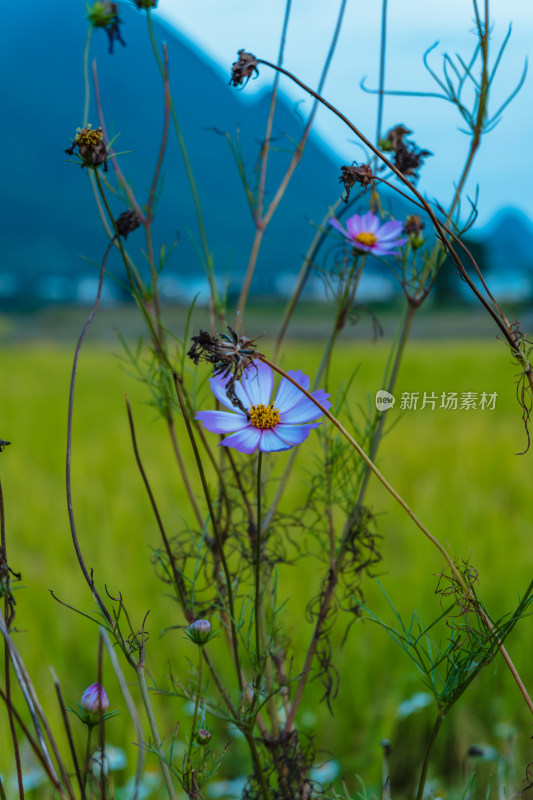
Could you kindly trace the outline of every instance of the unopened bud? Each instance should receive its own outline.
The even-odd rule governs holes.
[[[209,743],[211,738],[211,734],[209,730],[205,729],[199,729],[196,733],[195,737],[198,744],[204,746]]]
[[[187,634],[192,641],[200,646],[204,645],[211,637],[211,625],[209,621],[205,619],[199,619],[192,623],[187,630]]]
[[[89,721],[94,722],[99,718],[100,714],[104,714],[109,709],[109,699],[103,687],[99,683],[94,683],[86,689],[82,696],[80,706],[86,713]]]

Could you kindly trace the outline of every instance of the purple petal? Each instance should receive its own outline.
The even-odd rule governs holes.
[[[332,219],[329,219],[329,224],[333,227],[345,237],[349,239],[351,239],[351,238],[350,234],[346,231],[340,223],[339,221],[334,218],[330,218]]]
[[[286,378],[282,378],[278,388],[274,404],[280,412],[285,413],[297,404],[305,395]],[[294,378],[302,387],[308,391],[310,386],[310,378],[303,374],[302,370],[293,371],[288,369],[287,374]]]
[[[346,220],[346,226],[351,238],[353,239],[365,229],[362,224],[362,218],[358,215],[354,215]]]
[[[403,231],[403,223],[400,221],[389,221],[381,226],[378,237],[380,242],[384,241],[388,241],[392,239],[397,238]]]
[[[230,399],[226,396],[226,388],[230,378],[224,378],[219,375],[210,379],[209,382],[213,393],[219,402],[232,411],[242,413],[238,408],[232,404]],[[239,382],[236,381],[234,385],[235,393],[238,398],[242,403],[245,408],[249,407],[250,403]]]
[[[249,426],[244,430],[234,433],[223,440],[218,444],[220,445],[234,448],[242,453],[249,454],[253,453],[257,448],[261,440],[261,431],[253,426]]]
[[[301,401],[287,411],[283,413],[281,418],[283,424],[289,424],[308,423],[322,416],[320,409],[308,398],[301,395]],[[329,400],[330,395],[322,390],[318,390],[311,395],[327,409],[328,411],[332,404]]]
[[[246,369],[243,373],[241,381],[244,390],[249,399],[251,405],[263,404],[269,405],[273,387],[273,373],[270,367],[260,360],[256,359],[251,366]]]
[[[305,425],[296,425],[284,424],[282,423],[276,426],[276,432],[280,438],[292,446],[302,443],[308,436],[311,430],[320,426],[320,421]]]
[[[361,217],[361,231],[368,232],[376,234],[380,227],[380,222],[379,218],[371,212],[367,212],[366,214]]]
[[[278,428],[280,426],[276,426],[276,431],[274,429],[270,430],[263,430],[259,446],[259,450],[263,452],[276,452],[291,449],[292,445],[286,442],[278,436],[276,432]]]
[[[213,433],[225,434],[243,430],[249,426],[249,422],[246,416],[241,413],[231,413],[220,411],[203,411],[197,413],[195,418],[201,421],[204,428]]]

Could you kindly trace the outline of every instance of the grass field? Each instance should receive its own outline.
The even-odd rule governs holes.
[[[415,341],[407,350],[398,388],[396,407],[388,412],[392,426],[377,460],[382,472],[426,524],[458,559],[469,559],[479,571],[479,591],[496,617],[513,607],[531,579],[530,455],[515,455],[527,445],[513,383],[516,369],[503,345],[492,337],[482,341]],[[88,589],[81,578],[69,534],[64,483],[68,388],[74,345],[47,341],[14,341],[1,357],[4,389],[0,398],[0,436],[13,442],[1,456],[0,471],[5,500],[9,563],[23,574],[23,588],[17,592],[17,641],[45,709],[58,720],[49,665],[58,674],[68,706],[76,703],[85,687],[96,680],[97,627],[53,601],[51,589],[64,601],[89,613],[94,610]],[[122,594],[137,626],[149,609],[147,664],[158,684],[164,684],[169,669],[185,676],[191,651],[179,631],[161,632],[183,621],[151,564],[151,547],[159,545],[157,529],[133,459],[123,396],[129,394],[144,462],[169,532],[180,529],[191,516],[162,422],[147,404],[147,390],[121,367],[119,342],[98,341],[82,351],[76,394],[73,446],[73,497],[81,548],[100,588]],[[334,657],[342,678],[331,716],[324,704],[320,705],[321,687],[313,683],[301,719],[301,726],[318,725],[319,762],[334,756],[352,787],[356,773],[375,788],[380,774],[380,739],[392,739],[398,761],[419,763],[434,710],[431,706],[401,720],[397,706],[423,688],[410,662],[379,627],[365,621],[352,626],[347,641],[341,646],[345,625],[339,625]],[[509,744],[502,731],[515,732],[517,780],[522,778],[531,756],[527,708],[499,658],[494,667],[481,673],[447,721],[435,762],[443,778],[460,776],[468,746],[482,742],[504,749]],[[415,608],[428,620],[440,609],[435,590],[444,562],[376,480],[372,482],[370,497],[383,540],[383,560],[379,568],[380,580],[402,614],[409,616]],[[367,411],[380,384],[388,344],[346,339],[339,347],[333,366],[331,385],[342,384],[359,367],[350,393],[356,417]],[[310,631],[304,615],[311,585],[320,583],[318,567],[306,559],[297,569],[297,579],[281,571],[281,591],[287,594],[286,620],[295,638],[294,671],[301,666]],[[401,393],[497,392],[494,410],[399,409]],[[525,620],[513,633],[507,645],[527,687],[533,687],[530,620]],[[312,373],[320,355],[318,344],[292,341],[285,351],[284,363]],[[179,721],[187,721],[187,710],[178,700],[154,699],[167,736]],[[134,732],[125,715],[109,722],[108,738],[132,757]],[[386,620],[391,616],[378,586],[368,578],[363,586],[368,606]],[[6,775],[12,770],[7,723],[0,724],[0,772]],[[231,778],[242,774],[241,742],[232,743],[224,769]],[[113,707],[123,710],[115,676],[106,664],[106,687]],[[303,470],[294,475],[286,499],[287,506],[302,497]],[[290,456],[276,454],[282,465]],[[260,348],[268,354],[267,338]],[[190,461],[191,481],[197,481]]]

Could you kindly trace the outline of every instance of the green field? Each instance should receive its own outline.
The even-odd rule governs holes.
[[[490,337],[483,341],[416,341],[408,347],[390,420],[392,424],[377,461],[384,475],[457,559],[468,559],[479,570],[479,591],[495,616],[511,609],[531,579],[530,454],[518,455],[527,444],[515,393],[516,368],[503,344]],[[65,451],[68,390],[74,343],[14,342],[1,355],[4,390],[0,398],[0,437],[13,442],[0,457],[10,566],[23,574],[23,587],[17,593],[16,641],[44,707],[58,723],[55,695],[49,667],[57,673],[68,705],[75,705],[85,687],[96,680],[97,627],[55,602],[48,591],[87,613],[94,611],[91,596],[79,573],[69,531],[65,497]],[[164,427],[148,401],[147,389],[122,368],[119,343],[103,341],[87,345],[81,356],[74,414],[73,461],[73,499],[81,547],[100,590],[122,595],[137,626],[149,609],[147,666],[160,686],[169,672],[186,677],[192,650],[179,631],[161,632],[184,621],[151,564],[152,547],[159,546],[158,531],[133,458],[124,400],[125,393],[130,397],[145,466],[170,533],[192,519]],[[431,706],[402,721],[396,712],[400,703],[423,689],[411,663],[378,627],[364,622],[352,626],[346,643],[340,646],[345,627],[341,619],[334,647],[341,680],[332,715],[320,700],[321,686],[311,683],[300,726],[318,725],[318,763],[335,757],[352,788],[355,773],[375,788],[380,774],[380,739],[391,738],[399,760],[418,766],[434,711]],[[481,674],[446,721],[436,760],[442,778],[459,779],[469,745],[487,743],[504,750],[509,743],[500,735],[506,724],[516,737],[516,778],[520,781],[531,758],[528,710],[500,658]],[[402,613],[409,616],[415,608],[428,620],[439,611],[435,589],[444,561],[374,479],[369,496],[383,540],[379,579]],[[357,366],[358,372],[351,389],[351,405],[356,419],[368,411],[381,381],[388,343],[346,339],[339,345],[333,365],[331,386],[342,385]],[[280,573],[281,592],[289,596],[285,621],[294,636],[294,672],[302,665],[310,628],[305,619],[306,603],[322,577],[314,561],[304,560],[289,577],[287,566]],[[401,393],[497,392],[494,410],[399,409]],[[533,687],[530,620],[525,620],[508,639],[508,648],[527,687]],[[293,340],[286,348],[283,363],[313,373],[320,356],[319,344]],[[168,736],[178,722],[187,725],[187,710],[180,701],[154,698],[162,733]],[[108,739],[134,757],[133,730],[126,713],[108,724]],[[286,509],[303,497],[304,469],[312,469],[312,443],[286,494]],[[390,616],[377,584],[367,578],[363,587],[368,606],[387,620]],[[7,777],[13,767],[6,720],[1,717],[0,772]],[[235,740],[229,750],[223,771],[232,778],[243,773],[241,742]],[[105,685],[113,707],[125,712],[115,678],[107,662]],[[193,460],[189,460],[191,481],[197,484]],[[218,731],[223,743],[231,738],[225,730]],[[275,454],[283,465],[290,454]],[[260,347],[268,355],[268,339]]]

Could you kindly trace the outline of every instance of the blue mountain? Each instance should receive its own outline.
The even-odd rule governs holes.
[[[1,235],[0,296],[8,306],[15,297],[73,299],[81,277],[91,278],[108,242],[96,211],[86,170],[68,161],[65,151],[82,122],[84,95],[82,58],[88,29],[84,2],[71,0],[28,0],[5,7],[0,38],[4,78],[0,85],[3,213]],[[229,67],[236,55],[229,52],[227,77],[175,30],[155,24],[157,41],[167,41],[172,92],[204,211],[207,233],[219,276],[229,276],[236,292],[245,267],[255,231],[242,185],[225,133],[240,141],[245,172],[253,185],[255,160],[264,135],[269,99],[265,93],[253,100],[228,85]],[[121,31],[126,47],[116,41],[111,55],[104,30],[93,31],[90,60],[96,59],[105,121],[110,136],[118,135],[114,149],[127,152],[119,156],[121,169],[131,183],[142,206],[146,202],[163,129],[163,89],[148,38],[144,14],[129,5],[120,4]],[[265,291],[278,273],[296,272],[318,223],[339,195],[340,161],[315,138],[311,136],[299,168],[274,217],[259,260],[255,288]],[[175,275],[193,281],[202,275],[197,252],[199,236],[190,189],[176,138],[171,128],[153,230],[157,248],[177,242],[168,269]],[[282,98],[278,104],[272,137],[276,151],[270,155],[268,189],[272,194],[288,163],[304,123],[296,108]],[[127,246],[142,264],[140,231],[129,237]],[[126,208],[120,198],[111,196],[111,205],[116,216]],[[98,119],[92,94],[89,119],[96,128]]]

